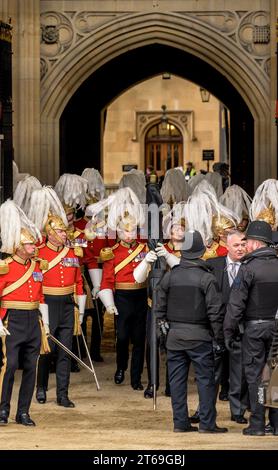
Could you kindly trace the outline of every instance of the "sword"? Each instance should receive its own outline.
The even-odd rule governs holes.
[[[81,333],[83,341],[86,351],[90,364],[92,372],[93,372],[96,384],[97,391],[98,390],[100,390],[100,386],[98,382],[94,367],[92,361],[88,348],[87,342],[86,342],[82,328],[81,329]]]
[[[100,390],[100,387],[94,370],[92,369],[86,364],[77,356],[69,349],[62,343],[56,338],[51,334],[50,333],[46,336],[50,339],[57,345],[61,348],[70,356],[76,360],[79,364],[90,372],[94,377],[96,383],[97,389],[98,390]]]

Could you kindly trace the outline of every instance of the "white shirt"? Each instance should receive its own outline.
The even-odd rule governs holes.
[[[226,265],[228,276],[229,281],[229,285],[232,286],[234,280],[237,275],[239,269],[241,264],[240,261],[232,261],[228,254],[227,256],[226,259]]]

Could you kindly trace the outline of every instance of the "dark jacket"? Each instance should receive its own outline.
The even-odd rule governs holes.
[[[170,322],[179,322],[184,325],[189,324],[197,324],[202,328],[206,327],[212,329],[215,340],[220,343],[223,343],[223,329],[224,309],[217,282],[206,262],[200,259],[192,260],[188,260],[182,257],[180,264],[165,274],[160,283],[158,289],[156,316],[160,319],[166,319]]]
[[[247,255],[242,259],[242,263],[232,287],[226,313],[224,324],[224,330],[225,338],[228,342],[233,339],[240,321],[259,320],[259,319],[268,320],[274,319],[278,306],[278,259],[274,249],[267,247],[263,247]]]
[[[227,257],[225,256],[226,257],[220,256],[222,257],[213,258],[208,260],[207,263],[210,268],[211,268],[212,272],[215,276],[220,290],[222,295],[222,300],[225,305],[228,303],[231,288],[230,288],[228,275],[227,268]]]

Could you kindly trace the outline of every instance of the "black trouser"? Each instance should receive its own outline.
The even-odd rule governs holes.
[[[146,328],[147,302],[147,294],[146,289],[139,289],[137,290],[116,290],[115,297],[115,304],[119,313],[119,314],[116,318],[116,326],[117,344],[116,348],[117,356],[117,368],[119,369],[126,370],[128,366],[129,352],[129,339],[133,345],[130,372],[132,385],[138,384],[141,380],[141,375],[143,370]]]
[[[148,380],[148,385],[150,386],[152,385],[151,362],[151,340],[152,336],[151,331],[152,326],[151,319],[152,311],[150,307],[148,307],[147,315],[146,332],[146,361]],[[160,342],[159,344],[159,339],[157,339],[157,354],[156,358],[157,366],[156,371],[157,369],[156,380],[156,387],[158,390],[159,386],[159,382],[160,380],[159,373],[160,359],[159,352]],[[166,363],[166,370],[165,387],[165,391],[169,392],[169,383],[168,370],[167,361]]]
[[[214,429],[216,417],[215,400],[214,359],[212,346],[212,342],[204,342],[194,349],[178,350],[179,351],[167,350],[167,357],[173,415],[174,426],[181,429],[185,429],[189,427],[190,423],[188,415],[187,396],[187,388],[188,374],[191,361],[194,368],[197,384],[199,397],[200,415],[200,429]]]
[[[243,362],[245,374],[248,385],[250,404],[251,408],[250,425],[253,429],[263,431],[265,426],[265,407],[258,403],[258,388],[262,374],[272,342],[272,338],[275,330],[275,322],[272,321],[255,324],[248,322],[246,323],[243,337],[242,346]],[[276,428],[278,428],[278,409],[270,408],[269,411],[269,417],[272,425]]]
[[[17,408],[17,415],[24,413],[28,414],[35,386],[37,361],[39,356],[41,343],[41,330],[39,322],[39,310],[14,310],[12,309],[7,311],[5,319],[7,322],[7,328],[10,334],[2,338],[3,358],[3,364],[0,377],[0,385],[2,381],[2,389],[0,388],[1,401],[0,410],[5,411],[9,414],[10,410],[10,403],[14,381],[14,376],[19,364],[19,353],[22,352],[23,362],[23,370]]]
[[[49,321],[50,333],[54,336],[64,345],[71,350],[72,342],[74,323],[74,309],[73,296],[71,295],[56,296],[52,295],[45,295],[45,301],[49,307]],[[68,391],[70,379],[70,359],[67,353],[61,348],[58,345],[56,349],[57,354],[56,359],[56,390],[58,399],[68,395]],[[49,370],[49,366],[51,358],[50,354],[40,356],[38,368],[37,383],[37,387],[43,388],[46,390],[48,386]],[[52,353],[54,353],[55,345],[50,339],[49,343]]]
[[[229,381],[230,379],[229,392],[229,401],[231,413],[233,415],[243,415],[249,405],[248,396],[248,385],[246,381],[242,360],[242,345],[241,341],[235,341],[233,344],[233,349],[229,353],[229,368],[230,374]]]

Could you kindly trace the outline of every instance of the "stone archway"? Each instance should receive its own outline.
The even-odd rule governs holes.
[[[67,103],[83,82],[100,68],[115,58],[135,49],[154,44],[159,44],[172,47],[193,55],[212,67],[224,76],[240,95],[252,114],[255,123],[254,148],[254,181],[255,185],[267,177],[276,173],[276,155],[271,155],[270,134],[269,128],[270,124],[269,79],[266,73],[250,55],[235,42],[199,19],[190,15],[165,12],[157,13],[144,12],[130,15],[125,15],[98,28],[95,33],[79,41],[74,48],[64,55],[58,63],[50,71],[42,82],[41,93],[41,162],[48,162],[47,177],[48,181],[54,181],[59,173],[59,123],[60,117]],[[206,80],[201,76],[199,84],[206,86]]]

